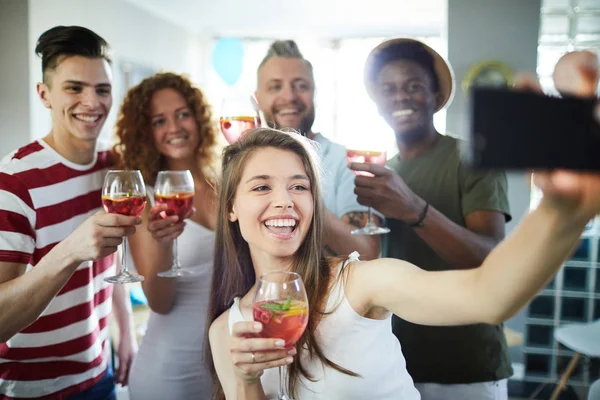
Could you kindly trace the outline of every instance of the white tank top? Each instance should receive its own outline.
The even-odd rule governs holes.
[[[205,366],[203,353],[205,324],[210,298],[215,233],[191,220],[187,220],[185,229],[178,239],[179,260],[182,266],[197,268],[198,273],[195,277],[177,278],[175,301],[168,314],[150,313],[147,329],[129,375],[129,391],[131,400],[200,399],[208,399],[212,390],[212,379]]]
[[[301,378],[296,398],[303,400],[363,400],[367,399],[380,400],[400,399],[405,400],[419,400],[420,396],[408,372],[398,339],[393,334],[391,328],[391,316],[382,321],[366,318],[358,314],[349,303],[344,293],[343,279],[338,279],[331,291],[326,307],[326,312],[334,311],[322,319],[317,328],[316,338],[327,358],[342,367],[359,374],[359,377],[350,376],[322,364],[320,360],[309,360],[306,351],[300,351],[299,355],[308,370],[317,380],[314,382]],[[276,399],[279,378],[277,368],[264,371],[261,380],[267,399]],[[229,326],[230,334],[234,323],[244,321],[237,297],[229,311]],[[354,252],[342,266],[344,269],[348,262],[357,260],[358,253]]]

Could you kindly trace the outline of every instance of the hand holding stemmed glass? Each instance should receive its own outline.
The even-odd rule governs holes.
[[[347,149],[346,157],[348,165],[352,163],[372,163],[381,166],[385,166],[387,160],[386,151],[360,150]],[[356,229],[351,232],[351,234],[362,235],[375,235],[386,234],[390,232],[390,229],[385,227],[380,227],[374,224],[372,220],[372,210],[370,206],[368,208],[368,219],[366,225],[362,228]],[[367,172],[353,170],[354,175],[374,176]]]
[[[164,219],[173,216],[178,216],[178,221],[182,221],[192,213],[194,202],[195,187],[192,175],[188,169],[183,171],[160,171],[157,176],[156,182],[154,188],[154,201],[156,206],[159,206],[158,217]],[[173,261],[170,269],[156,274],[161,277],[178,277],[191,276],[197,273],[196,269],[182,267],[179,262],[177,248],[177,236],[173,240]]]
[[[111,170],[106,175],[102,191],[102,203],[106,212],[109,213],[140,217],[144,210],[146,203],[146,191],[143,179],[139,170]],[[135,273],[129,272],[126,260],[127,246],[127,238],[124,236],[123,241],[121,269],[117,275],[105,278],[105,282],[121,284],[139,282],[143,281],[144,277]]]
[[[236,372],[243,380],[252,380],[257,379],[261,376],[264,369],[279,367],[279,387],[277,400],[293,400],[288,393],[283,366],[289,365],[297,352],[294,347],[303,334],[308,324],[308,299],[302,279],[296,272],[277,271],[264,274],[260,278],[253,299],[253,318],[255,322],[239,322],[233,325],[231,352],[236,367],[246,363],[246,368],[240,368]],[[254,343],[243,343],[250,340]],[[256,330],[255,324],[261,328]],[[249,352],[248,348],[255,349]]]
[[[264,324],[260,336],[266,338],[280,338],[284,340],[286,347],[294,346],[302,335],[308,323],[308,298],[302,280],[297,273],[280,271],[268,273],[261,276],[254,296],[253,307],[253,314],[254,320]],[[292,400],[287,392],[287,387],[284,383],[282,366],[279,366],[279,387],[278,400]]]
[[[235,143],[242,135],[246,130],[256,128],[261,126],[261,121],[260,116],[255,104],[251,101],[251,97],[227,98],[222,101],[221,115],[220,120],[220,129],[229,144]]]

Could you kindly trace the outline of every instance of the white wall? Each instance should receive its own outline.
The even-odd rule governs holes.
[[[79,25],[91,29],[107,40],[112,49],[113,71],[113,107],[102,133],[103,138],[111,136],[122,98],[123,86],[120,70],[125,61],[157,69],[188,74],[196,84],[202,84],[204,76],[202,63],[205,43],[199,36],[156,17],[126,2],[118,0],[88,1],[74,0],[29,0],[29,42],[22,45],[27,47],[30,56],[29,79],[31,139],[36,139],[45,135],[51,127],[49,112],[40,104],[35,91],[35,84],[41,80],[41,60],[33,53],[38,37],[46,30],[57,25]]]
[[[0,158],[9,152],[29,142],[29,120],[28,116],[29,100],[27,89],[29,81],[28,68],[28,47],[22,44],[27,42],[27,29],[28,5],[27,1],[13,0],[0,0],[0,72],[0,126]]]

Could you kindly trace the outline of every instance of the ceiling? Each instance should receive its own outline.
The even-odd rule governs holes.
[[[199,34],[209,36],[280,37],[310,36],[324,38],[383,36],[406,34],[413,36],[421,36],[440,35],[446,16],[447,0],[298,0],[294,1],[282,0],[124,0],[177,25]]]

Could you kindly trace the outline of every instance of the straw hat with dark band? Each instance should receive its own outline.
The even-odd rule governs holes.
[[[375,86],[375,82],[377,75],[383,66],[392,61],[399,60],[409,60],[417,62],[430,72],[434,78],[434,89],[441,94],[439,103],[436,108],[436,112],[445,107],[451,101],[454,91],[454,80],[453,73],[449,65],[438,53],[428,46],[421,42],[413,39],[403,38],[398,38],[385,41],[372,50],[367,58],[365,69],[365,86],[371,98],[374,98]]]

